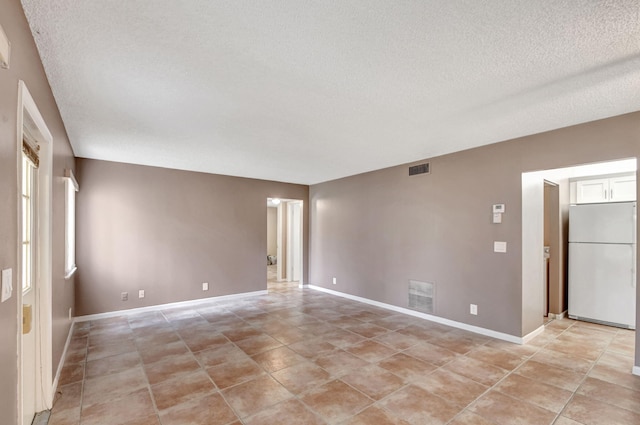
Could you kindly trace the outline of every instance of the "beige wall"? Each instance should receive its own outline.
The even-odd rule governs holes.
[[[290,198],[308,200],[308,186],[281,183],[77,158],[79,181],[82,189],[78,194],[78,263],[76,303],[78,314],[83,315],[266,289],[266,273],[267,229],[265,225],[267,197]],[[308,215],[306,207],[304,214],[305,230],[304,240],[308,241]],[[123,303],[120,299],[121,292],[129,292],[129,300]],[[202,292],[201,282],[209,282],[209,292]],[[145,289],[145,299],[138,299],[138,289]],[[308,262],[305,256],[304,270],[308,270]]]
[[[277,207],[267,207],[267,254],[275,256],[277,252]]]
[[[432,174],[409,177],[407,164],[312,186],[310,190],[311,240],[309,283],[402,307],[407,307],[407,287],[409,279],[433,282],[437,285],[436,315],[461,322],[517,336],[534,329],[543,319],[527,317],[522,304],[522,189],[521,176],[523,172],[557,168],[599,161],[640,156],[640,112],[607,119],[429,159]],[[505,202],[506,208],[502,225],[491,224],[491,205]],[[508,253],[499,254],[493,252],[493,241],[507,241]],[[469,303],[478,304],[478,316],[469,314]],[[331,285],[331,277],[337,277],[337,285]]]
[[[18,268],[17,245],[18,241],[17,218],[17,120],[18,80],[24,80],[53,136],[53,267],[52,283],[53,287],[53,364],[55,373],[62,353],[70,325],[67,315],[74,302],[74,280],[64,280],[64,184],[62,178],[65,168],[73,168],[75,162],[60,115],[43,70],[34,42],[19,1],[15,0],[0,0],[0,22],[11,43],[11,65],[9,70],[0,69],[0,261],[1,269],[13,268],[13,287],[18,287]],[[17,296],[14,288],[14,296],[0,305],[0,400],[0,414],[3,424],[10,425],[17,423],[16,412],[17,385],[16,340],[18,329]]]

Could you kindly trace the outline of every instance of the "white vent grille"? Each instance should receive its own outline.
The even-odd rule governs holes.
[[[409,280],[408,307],[414,310],[429,314],[434,314],[435,310],[435,284],[426,282],[422,282],[413,280]]]

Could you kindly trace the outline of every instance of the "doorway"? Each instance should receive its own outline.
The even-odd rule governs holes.
[[[303,286],[302,278],[303,274],[303,211],[304,205],[303,200],[271,198],[267,198],[267,282],[268,290],[284,291]]]
[[[567,313],[568,300],[568,227],[569,205],[576,202],[570,189],[575,184],[574,180],[589,176],[608,175],[616,173],[637,173],[637,162],[635,158],[539,171],[522,173],[522,318],[522,332],[525,342],[543,329],[544,319],[544,270],[545,182],[558,185],[558,225],[551,233],[549,272],[549,312],[554,313],[556,318],[564,317]],[[558,244],[558,251],[554,254],[554,243]],[[560,282],[554,289],[554,278]]]
[[[559,292],[563,282],[559,275],[558,270],[561,263],[559,255],[562,251],[562,235],[560,227],[561,218],[560,205],[560,188],[559,184],[544,179],[544,209],[543,224],[544,228],[543,245],[543,315],[545,324],[562,314],[564,306],[558,305],[562,299]]]
[[[19,82],[19,109],[17,130],[17,167],[19,177],[18,206],[19,228],[18,245],[19,261],[18,280],[21,284],[17,291],[18,305],[18,334],[18,424],[31,425],[35,413],[51,408],[53,395],[51,329],[52,325],[52,296],[51,289],[52,267],[52,228],[51,219],[52,167],[52,136],[24,82]]]

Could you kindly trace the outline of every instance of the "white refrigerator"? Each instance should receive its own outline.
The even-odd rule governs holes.
[[[569,264],[568,313],[571,318],[606,324],[635,330],[636,307],[636,202],[617,203],[571,205],[569,219]]]

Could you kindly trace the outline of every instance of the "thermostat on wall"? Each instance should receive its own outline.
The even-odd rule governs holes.
[[[504,213],[505,211],[505,204],[494,204],[493,207],[493,213]]]

